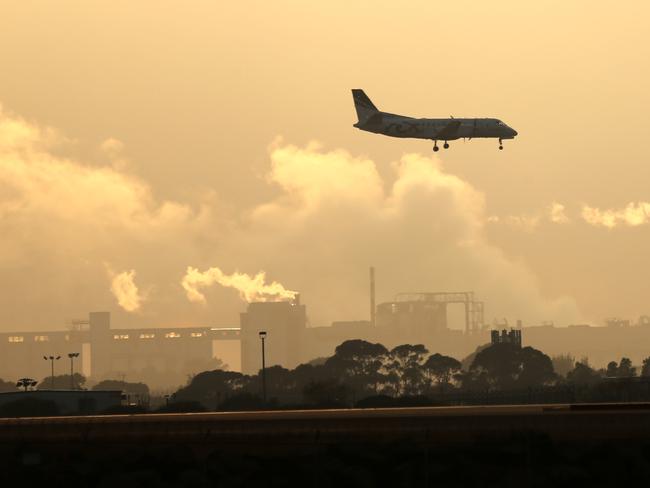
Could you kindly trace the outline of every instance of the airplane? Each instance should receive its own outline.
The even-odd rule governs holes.
[[[460,139],[487,138],[498,138],[499,144],[499,150],[503,150],[503,139],[513,139],[519,133],[498,119],[492,118],[441,118],[433,119],[408,117],[379,111],[362,89],[352,89],[353,98],[359,122],[352,125],[361,130],[394,137],[429,139],[434,141],[433,152],[439,151],[438,141],[444,141],[443,149],[449,148],[449,141]]]

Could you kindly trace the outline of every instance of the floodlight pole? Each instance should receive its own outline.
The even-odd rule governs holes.
[[[75,353],[68,353],[68,357],[70,358],[70,378],[71,390],[75,390],[74,383],[74,378],[73,374],[74,374],[73,366],[74,358],[78,357],[79,353],[77,352]]]
[[[266,331],[260,331],[259,336],[261,340],[262,354],[262,385],[263,399],[265,405],[267,398],[266,391],[266,383],[265,360],[265,340],[267,335]]]
[[[52,391],[54,388],[54,361],[60,359],[60,356],[55,356],[57,357],[51,356],[44,356],[43,358],[50,361],[51,363],[51,379],[50,383]]]

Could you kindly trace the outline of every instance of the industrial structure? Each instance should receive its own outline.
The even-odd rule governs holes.
[[[521,349],[522,343],[521,329],[511,329],[510,331],[503,329],[500,333],[499,330],[491,330],[491,344],[512,344],[517,347]]]
[[[76,320],[70,330],[0,333],[0,378],[13,380],[23,377],[42,378],[50,375],[50,363],[44,365],[43,357],[55,359],[59,356],[66,357],[71,353],[79,353],[77,371],[98,380],[109,378],[122,378],[126,376],[140,380],[153,376],[156,372],[185,371],[194,363],[199,368],[219,353],[214,347],[222,341],[240,341],[240,327],[224,328],[196,327],[117,329],[111,328],[109,312],[91,312],[87,320]],[[58,365],[54,374],[67,374],[69,369],[63,365]]]
[[[421,292],[417,293],[400,293],[395,297],[395,301],[381,304],[379,309],[381,325],[400,326],[408,325],[423,328],[422,332],[429,335],[432,329],[438,331],[447,329],[447,305],[452,304],[463,304],[465,313],[465,322],[464,327],[465,333],[475,333],[480,331],[484,324],[484,302],[474,300],[474,292]]]
[[[331,326],[308,327],[306,306],[301,304],[299,295],[292,301],[250,303],[240,317],[240,325],[231,327],[112,328],[109,312],[92,312],[86,320],[77,320],[68,331],[11,332],[0,334],[0,353],[4,359],[0,364],[0,377],[12,380],[23,377],[43,378],[55,365],[57,357],[70,357],[70,361],[77,360],[77,370],[98,381],[107,378],[119,379],[128,376],[130,381],[158,382],[154,378],[166,375],[171,384],[170,372],[182,373],[177,376],[182,383],[188,375],[210,368],[210,360],[220,356],[219,345],[220,341],[240,341],[241,371],[251,374],[260,370],[260,331],[264,330],[268,335],[267,364],[293,367],[318,357],[330,356],[340,343],[350,339],[361,339],[382,343],[390,347],[404,342],[421,343],[447,352],[458,346],[471,351],[475,346],[483,323],[482,303],[475,301],[473,292],[399,294],[394,301],[374,306],[374,294],[371,287],[371,320],[333,322]],[[465,331],[450,330],[447,325],[446,306],[453,303],[465,305]],[[55,374],[68,374],[58,363]],[[371,270],[371,286],[374,285],[374,270]],[[42,357],[49,358],[48,363],[43,365]]]
[[[223,327],[112,328],[109,312],[94,312],[85,320],[74,321],[68,330],[0,333],[0,378],[15,381],[20,378],[42,378],[51,374],[58,358],[70,358],[70,372],[75,369],[96,381],[108,378],[146,382],[155,387],[163,384],[173,386],[184,383],[189,375],[219,367],[214,358],[222,357],[224,348],[238,348],[241,354],[230,368],[254,375],[261,367],[261,331],[266,341],[266,365],[293,368],[302,363],[332,355],[338,345],[349,339],[361,339],[382,344],[390,348],[403,343],[422,344],[432,351],[462,359],[483,344],[508,342],[521,346],[521,321],[517,321],[517,328],[507,332],[507,322],[489,327],[484,320],[484,305],[472,291],[399,293],[389,302],[375,304],[375,269],[369,268],[369,320],[337,321],[328,326],[308,327],[308,311],[297,294],[293,300],[249,303],[245,312],[241,313],[239,326]],[[578,358],[588,357],[592,364],[605,364],[623,353],[637,363],[650,354],[645,345],[650,343],[650,318],[643,316],[635,327],[625,320],[609,319],[605,328],[582,325],[556,327],[552,324],[525,327],[526,343],[552,356],[569,353]],[[448,321],[448,308],[451,304],[463,306],[464,322],[462,329],[450,328]],[[57,375],[63,369],[57,366]]]

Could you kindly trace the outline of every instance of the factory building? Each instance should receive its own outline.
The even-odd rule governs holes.
[[[50,375],[50,356],[61,359],[56,360],[55,375],[69,374],[71,366],[77,371],[96,380],[126,378],[130,381],[154,381],[157,377],[170,379],[171,384],[184,382],[194,366],[197,371],[206,370],[212,357],[219,356],[219,345],[227,341],[240,341],[239,327],[225,328],[195,327],[120,329],[111,328],[109,312],[92,312],[88,319],[75,321],[69,330],[40,332],[12,332],[0,334],[0,379],[13,380],[21,377],[42,378]],[[68,353],[80,353],[72,365],[68,361]],[[173,377],[175,372],[179,379]]]
[[[293,301],[269,302],[250,303],[246,311],[240,315],[241,337],[241,365],[243,373],[256,374],[261,367],[261,345],[260,332],[265,332],[272,342],[272,346],[267,349],[266,365],[274,365],[278,364],[291,369],[296,366],[302,361],[307,319],[305,306],[300,304],[298,299]]]
[[[464,304],[466,312],[466,332],[476,332],[482,324],[482,303],[474,301],[473,292],[400,294],[393,301],[375,306],[373,296],[371,320],[334,322],[330,327],[308,327],[306,306],[300,303],[299,296],[290,301],[250,303],[240,317],[240,327],[112,328],[109,312],[90,312],[88,320],[76,320],[68,330],[40,332],[13,332],[0,334],[0,378],[7,380],[28,377],[40,379],[50,375],[50,356],[61,357],[56,362],[55,375],[68,374],[71,366],[77,371],[98,381],[106,378],[146,382],[154,386],[159,383],[180,384],[185,382],[188,375],[215,367],[209,360],[222,356],[220,346],[226,341],[238,341],[240,354],[236,361],[226,361],[231,368],[249,374],[256,374],[261,367],[261,330],[267,333],[266,364],[270,366],[277,364],[290,368],[319,357],[330,356],[339,344],[350,339],[361,339],[382,343],[389,347],[406,342],[424,344],[442,353],[471,350],[481,341],[478,337],[458,330],[449,330],[447,326],[447,305],[454,303]],[[67,355],[72,352],[80,354],[70,365]]]
[[[446,354],[461,351],[467,354],[480,344],[487,341],[487,336],[483,330],[483,303],[475,301],[473,292],[447,293],[420,293],[398,294],[392,302],[382,303],[374,307],[374,273],[371,269],[371,312],[371,321],[340,321],[324,327],[308,327],[306,308],[297,301],[251,303],[246,312],[241,314],[241,341],[242,372],[255,375],[261,368],[261,346],[260,332],[266,332],[266,366],[279,364],[288,369],[313,359],[333,355],[336,346],[347,340],[358,339],[381,343],[389,347],[405,343],[423,343],[432,350]],[[451,304],[462,304],[465,308],[465,331],[448,329],[446,308]]]
[[[239,326],[221,328],[209,327],[146,328],[128,329],[112,327],[109,312],[91,313],[87,320],[76,321],[69,330],[40,332],[9,332],[0,334],[0,378],[13,381],[25,377],[40,379],[50,375],[50,356],[62,356],[56,364],[56,375],[69,374],[68,352],[80,353],[74,364],[75,370],[97,381],[107,378],[146,382],[155,389],[159,385],[176,386],[185,382],[188,375],[218,367],[212,358],[221,357],[225,347],[238,353],[235,361],[226,361],[232,370],[240,370],[247,374],[256,374],[261,368],[261,331],[265,332],[266,365],[293,368],[299,364],[332,355],[336,347],[347,339],[359,339],[381,343],[390,348],[403,343],[423,344],[432,352],[463,358],[488,342],[512,342],[521,346],[521,322],[515,330],[490,332],[483,321],[483,303],[476,300],[473,292],[399,293],[393,301],[374,305],[374,295],[371,301],[373,312],[369,320],[333,322],[331,326],[308,327],[307,310],[297,297],[292,301],[250,303],[240,317]],[[650,320],[645,317],[633,326],[627,321],[610,321],[607,327],[594,327],[587,325],[556,327],[549,325],[525,327],[526,344],[541,350],[550,356],[569,353],[580,359],[587,356],[593,365],[602,365],[625,354],[637,364],[650,355]],[[464,314],[464,326],[460,329],[449,328],[448,307],[456,304]]]

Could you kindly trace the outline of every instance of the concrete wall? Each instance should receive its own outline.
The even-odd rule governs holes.
[[[9,392],[0,393],[0,406],[19,400],[34,399],[45,401],[51,401],[55,403],[59,409],[59,414],[96,413],[100,413],[110,408],[121,405],[122,399],[122,392],[118,391],[94,391],[72,390],[37,390],[33,391]]]

